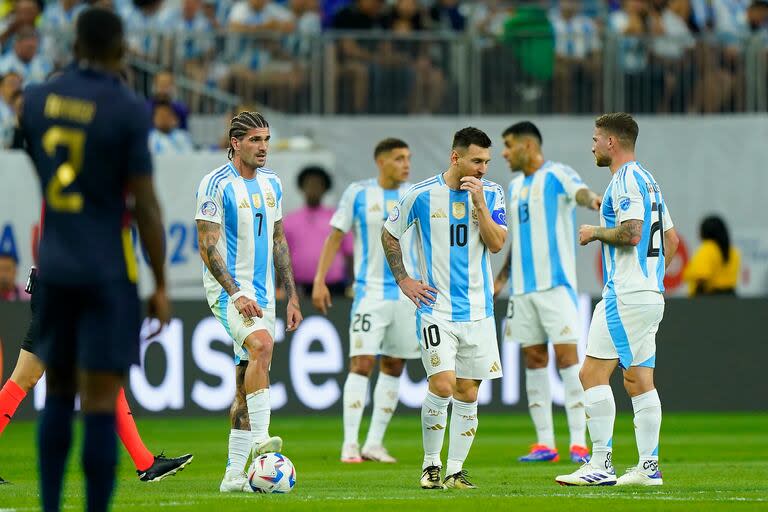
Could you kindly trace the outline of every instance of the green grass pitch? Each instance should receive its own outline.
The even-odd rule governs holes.
[[[555,511],[604,510],[616,511],[631,510],[768,510],[768,414],[665,414],[662,427],[661,452],[665,485],[660,488],[581,488],[559,487],[552,478],[577,467],[569,462],[522,465],[515,458],[526,451],[534,433],[528,416],[519,414],[499,415],[483,414],[481,409],[478,435],[466,467],[479,489],[472,491],[422,491],[418,486],[422,453],[418,415],[409,412],[395,417],[387,435],[387,446],[400,462],[395,465],[363,464],[345,465],[338,462],[342,421],[337,417],[293,417],[274,414],[271,431],[285,438],[284,453],[292,459],[297,469],[297,485],[290,495],[222,495],[217,491],[226,460],[228,425],[227,417],[198,419],[139,419],[139,428],[150,449],[174,455],[193,452],[196,460],[181,473],[160,483],[140,483],[125,451],[121,453],[118,484],[113,510],[245,511],[428,510],[473,512],[515,510]],[[10,425],[0,440],[0,475],[14,483],[0,486],[0,511],[39,509],[33,422],[17,422]],[[613,459],[619,472],[635,462],[636,452],[630,414],[617,417]],[[65,510],[83,510],[83,489],[79,466],[79,446],[71,456],[65,490]],[[561,454],[567,449],[567,432],[564,415],[557,415],[556,426]]]

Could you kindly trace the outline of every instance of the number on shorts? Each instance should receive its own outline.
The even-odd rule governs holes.
[[[370,320],[370,314],[355,314],[352,327],[352,332],[369,332],[371,327]]]
[[[436,347],[440,344],[440,336],[439,331],[437,325],[433,325],[423,328],[423,337],[425,345],[425,349],[429,350],[429,346]]]
[[[506,318],[511,320],[514,316],[514,301],[510,300],[508,304],[508,306]]]

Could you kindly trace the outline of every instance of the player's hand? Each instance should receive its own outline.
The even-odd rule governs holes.
[[[423,305],[431,306],[435,303],[438,293],[436,289],[420,281],[417,281],[407,276],[398,283],[403,293],[416,305],[417,309]]]
[[[596,226],[588,225],[581,225],[579,228],[579,241],[580,245],[585,246],[591,242],[596,240],[595,233]]]
[[[596,195],[595,196],[592,200],[589,206],[590,209],[597,211],[599,211],[602,204],[602,199],[600,196]]]
[[[159,334],[169,322],[171,317],[171,310],[169,301],[166,293],[165,288],[157,288],[148,301],[148,317],[159,320],[159,324],[158,328],[147,336],[147,340]]]
[[[461,182],[460,189],[468,191],[470,194],[473,202],[475,206],[485,205],[485,197],[483,191],[483,185],[481,180],[472,176],[465,176],[460,179]]]
[[[245,296],[241,296],[234,301],[234,305],[238,312],[245,318],[251,318],[255,317],[262,318],[264,313],[258,303],[254,300]]]
[[[303,318],[298,301],[298,299],[294,298],[289,301],[287,306],[286,323],[286,331],[290,332],[295,330],[301,322],[302,322]]]
[[[315,308],[316,308],[326,316],[328,308],[332,306],[330,291],[325,283],[314,283],[312,290],[312,302]]]

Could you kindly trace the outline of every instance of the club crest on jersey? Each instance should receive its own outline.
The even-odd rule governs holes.
[[[457,219],[463,219],[466,215],[466,207],[465,203],[461,202],[452,202],[452,212],[453,216]]]
[[[619,200],[619,205],[621,209],[621,210],[626,211],[629,209],[630,205],[631,202],[629,197],[624,197]]]
[[[527,199],[529,191],[528,187],[525,187],[521,190],[521,194],[520,195],[523,200]]]
[[[205,201],[201,206],[201,214],[207,216],[211,217],[215,216],[217,212],[217,208],[216,204],[212,201]]]
[[[252,194],[251,199],[252,197],[253,208],[257,209],[261,208],[261,198],[260,194]]]
[[[272,193],[267,191],[265,200],[266,204],[269,208],[271,208],[275,207],[275,199]]]
[[[437,352],[432,351],[430,355],[430,363],[432,367],[436,367],[440,366],[441,362],[441,360]]]
[[[395,205],[391,210],[389,216],[389,221],[394,222],[398,220],[400,215],[400,211],[399,206]]]

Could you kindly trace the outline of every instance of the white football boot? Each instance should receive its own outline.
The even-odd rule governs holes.
[[[226,471],[220,486],[220,492],[224,493],[243,492],[253,492],[248,481],[247,475],[243,472],[231,471]]]
[[[341,462],[346,463],[360,463],[364,461],[361,456],[359,447],[357,443],[344,443],[342,447],[341,458],[340,457]]]
[[[252,456],[255,457],[262,454],[279,452],[282,450],[283,442],[281,438],[276,436],[274,436],[266,439],[266,440],[259,442],[254,441],[252,445],[251,452]]]
[[[398,461],[393,457],[391,456],[383,445],[369,445],[365,444],[361,453],[363,460],[385,463],[395,463]]]
[[[658,467],[657,461],[646,461],[643,465],[648,467],[636,466],[627,469],[624,475],[620,476],[617,481],[617,485],[624,486],[659,486],[663,485],[662,474]]]
[[[615,485],[617,482],[613,465],[608,469],[596,467],[589,462],[587,462],[574,472],[566,475],[560,475],[556,477],[555,481],[561,485],[572,486],[606,486]]]

